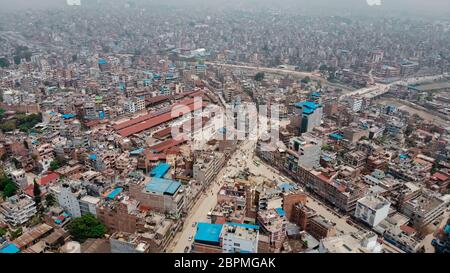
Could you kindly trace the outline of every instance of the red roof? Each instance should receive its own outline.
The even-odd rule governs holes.
[[[35,197],[34,194],[34,185],[32,184],[28,185],[24,190],[25,194],[26,194],[31,197]],[[44,194],[44,191],[43,193],[41,189],[41,196],[45,195]]]
[[[153,134],[153,137],[159,139],[165,138],[166,137],[170,135],[172,131],[172,127],[167,127]],[[183,129],[185,128],[196,129],[194,128],[195,124],[195,118],[193,118],[189,121],[187,121],[180,125],[178,129],[180,133],[185,131]],[[202,119],[202,126],[206,124],[209,119],[210,118],[204,117]],[[190,127],[185,127],[189,125],[190,122]]]
[[[164,113],[169,112],[175,107],[178,105],[188,105],[193,103],[195,99],[188,98],[184,99],[179,102],[172,105],[150,113],[129,120],[118,124],[112,125],[115,130],[125,129],[123,128],[129,127],[135,124],[146,121],[147,120],[160,115]]]
[[[437,172],[433,174],[433,178],[437,179],[441,181],[445,181],[450,178],[446,175],[440,172]]]
[[[55,182],[59,179],[60,175],[59,174],[54,172],[51,172],[46,175],[41,177],[37,183],[42,186],[45,186],[49,184],[50,183]]]
[[[171,127],[167,127],[167,128],[161,130],[153,134],[153,138],[161,139],[171,134],[172,129]]]
[[[172,96],[168,96],[162,95],[161,96],[157,96],[146,99],[146,103],[151,105],[152,104],[158,103],[161,102],[168,100],[172,98]]]
[[[412,235],[417,232],[416,231],[414,228],[413,228],[409,226],[405,225],[401,225],[400,228],[401,230],[407,234]]]
[[[177,140],[171,139],[167,140],[155,145],[150,147],[150,149],[156,152],[161,152],[170,148],[181,144],[187,141],[187,139],[185,138],[181,138],[183,139]]]
[[[122,129],[118,130],[118,132],[121,136],[126,137],[149,129],[159,125],[166,122],[170,121],[183,115],[182,110],[184,109],[182,105],[176,106],[171,111],[149,119]],[[191,112],[199,109],[204,107],[208,104],[203,102],[201,106],[194,103],[186,105]],[[180,112],[175,115],[171,112],[178,110],[179,108]]]
[[[166,155],[164,154],[156,154],[149,151],[148,152],[147,151],[145,155],[147,159],[147,160],[151,161],[155,161],[164,160],[166,159]]]

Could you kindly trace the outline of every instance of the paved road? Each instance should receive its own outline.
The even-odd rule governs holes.
[[[425,253],[435,253],[435,249],[434,248],[431,244],[431,242],[434,238],[435,236],[434,232],[429,234],[421,241],[421,246],[424,246],[425,250]],[[450,211],[446,211],[442,217],[439,225],[436,230],[440,228],[443,228],[447,222],[448,219],[450,215]]]
[[[439,80],[444,78],[448,76],[447,74],[443,74],[439,75],[428,76],[418,77],[414,77],[402,80],[397,81],[387,84],[375,84],[374,86],[363,88],[346,93],[340,96],[339,101],[347,97],[357,95],[361,96],[365,98],[373,98],[384,94],[388,92],[392,86],[399,85],[403,85],[403,86],[431,81]]]
[[[195,204],[185,220],[185,223],[182,231],[176,235],[168,249],[168,252],[182,253],[187,246],[191,246],[193,240],[189,240],[190,236],[194,237],[196,229],[193,225],[198,222],[208,222],[207,213],[213,209],[217,202],[217,195],[220,188],[224,184],[225,180],[224,177],[227,176],[235,175],[245,167],[237,168],[232,166],[242,158],[244,153],[253,150],[254,143],[250,141],[244,141],[230,159],[222,170],[218,174],[216,178],[204,192],[204,193]]]

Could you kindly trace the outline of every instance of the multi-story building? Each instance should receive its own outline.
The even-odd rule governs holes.
[[[182,184],[179,182],[174,180],[155,177],[148,178],[143,181],[140,181],[135,183],[131,183],[129,187],[130,196],[134,199],[138,200],[141,204],[150,208],[155,211],[172,215],[174,217],[180,217],[184,206],[184,192]]]
[[[247,224],[241,224],[228,222],[224,224],[222,230],[221,235],[222,249],[224,253],[257,253],[258,248],[259,232],[259,226],[255,225]]]
[[[135,200],[121,200],[120,202],[114,201],[105,201],[100,203],[97,207],[97,217],[106,227],[110,231],[117,232],[121,232],[134,233],[139,230],[139,226],[143,226],[143,218],[139,217],[137,209],[139,203]]]
[[[101,200],[99,198],[91,196],[86,195],[79,200],[79,204],[81,215],[87,214],[89,213],[95,216],[96,216],[97,210],[97,206]]]
[[[373,232],[368,232],[363,231],[355,233],[347,234],[330,237],[325,238],[320,241],[319,250],[320,253],[381,253],[383,249],[382,245],[377,241],[378,236]]]
[[[193,178],[205,187],[211,183],[216,176],[219,170],[223,168],[226,159],[224,154],[219,152],[206,152],[200,154],[196,156],[193,168]]]
[[[260,226],[261,232],[269,237],[269,241],[271,246],[275,249],[279,249],[284,241],[286,237],[286,226],[287,222],[284,211],[280,208],[276,208],[278,209],[262,210],[258,211],[257,216],[257,222]]]
[[[414,227],[419,228],[431,223],[443,214],[449,203],[450,199],[450,195],[441,196],[425,192],[420,195],[405,202],[402,207],[402,212],[407,216],[411,218],[411,222]]]
[[[372,227],[376,226],[389,215],[390,202],[383,197],[379,196],[368,195],[358,200],[355,211],[355,217],[361,220],[366,223]]]
[[[321,125],[323,113],[323,109],[322,105],[311,101],[302,101],[304,102],[299,102],[294,105],[296,109],[296,113],[291,120],[291,125],[298,130],[299,133],[312,132],[313,128]]]
[[[121,232],[117,232],[112,234],[109,240],[111,247],[111,253],[147,253],[149,249],[149,244],[142,236],[131,233]]]
[[[81,217],[81,212],[79,198],[87,193],[82,187],[81,182],[77,181],[73,181],[70,183],[65,183],[59,186],[50,187],[50,192],[55,196],[58,203],[65,211],[69,213],[74,217]]]
[[[336,223],[333,222],[327,219],[320,215],[311,218],[308,223],[307,229],[306,229],[308,233],[309,233],[315,238],[319,240],[328,237],[335,236],[336,234]]]
[[[22,225],[32,218],[36,213],[37,211],[35,203],[32,198],[24,194],[17,195],[7,198],[4,202],[0,204],[0,212],[3,216],[4,221],[14,226]]]
[[[297,164],[305,168],[309,169],[320,166],[320,157],[322,145],[322,140],[311,135],[304,134],[300,137],[295,137],[290,140],[290,150],[288,152],[292,151],[288,157],[288,164],[291,165],[290,169],[295,172],[297,171]]]

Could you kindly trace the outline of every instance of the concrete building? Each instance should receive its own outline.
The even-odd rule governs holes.
[[[411,218],[411,222],[414,227],[418,229],[426,225],[431,223],[443,214],[449,203],[450,199],[450,195],[440,196],[442,195],[434,195],[430,193],[425,192],[415,198],[413,198],[404,203],[402,207],[402,212],[407,216]]]
[[[95,216],[96,216],[97,210],[97,206],[100,201],[101,201],[99,198],[86,195],[79,200],[80,211],[82,216],[83,215],[89,213],[94,215]]]
[[[10,176],[13,181],[17,184],[19,188],[24,189],[28,186],[28,184],[26,176],[25,171],[21,169],[22,170],[14,170],[10,172]]]
[[[149,248],[149,243],[144,240],[141,236],[135,234],[122,232],[117,232],[112,234],[109,240],[111,247],[111,253],[146,253]]]
[[[320,157],[322,144],[322,140],[307,134],[304,134],[300,137],[295,137],[290,140],[290,148],[295,154],[290,153],[289,160],[289,164],[299,165],[305,168],[309,169],[320,166]],[[294,173],[297,169],[296,166],[291,166]]]
[[[223,225],[221,236],[222,240],[222,249],[224,253],[257,253],[258,248],[259,234],[259,226],[255,225],[247,224],[241,224],[229,222]]]
[[[319,250],[320,253],[381,253],[383,248],[381,244],[377,240],[378,237],[375,233],[362,231],[360,232],[348,234],[325,238],[320,241]]]
[[[221,236],[223,225],[221,224],[197,223],[196,232],[194,238],[194,240],[191,251],[193,253],[222,253],[221,240]]]
[[[66,183],[60,186],[50,187],[50,192],[54,194],[58,203],[64,210],[72,215],[72,217],[81,217],[81,211],[80,207],[79,198],[87,192],[81,187],[81,183],[77,181],[73,181],[73,183]]]
[[[261,232],[269,237],[269,241],[271,248],[279,250],[281,247],[286,237],[286,227],[287,221],[284,211],[280,208],[277,209],[263,210],[258,211],[257,218],[257,222],[261,228]]]
[[[22,225],[32,218],[36,214],[37,210],[34,202],[32,198],[24,194],[17,195],[7,198],[4,202],[0,204],[0,213],[2,214],[4,221],[14,226]]]
[[[177,218],[181,216],[182,211],[184,207],[184,189],[180,182],[174,180],[154,177],[135,183],[131,183],[129,189],[130,197],[138,201],[143,205],[148,207],[155,211],[172,215]]]
[[[309,220],[308,225],[306,231],[312,235],[315,238],[319,240],[328,237],[335,236],[336,234],[336,223],[333,222],[327,219],[320,215],[316,215],[318,216],[313,217]]]
[[[204,186],[208,185],[213,181],[217,174],[223,167],[225,163],[225,154],[218,152],[205,152],[196,156],[193,168],[193,178],[197,181]]]
[[[314,102],[308,101],[299,102],[294,104],[296,111],[294,116],[291,120],[291,125],[297,129],[299,133],[312,132],[313,128],[321,125],[322,118],[323,114],[323,109],[322,105]]]
[[[376,226],[383,220],[388,216],[390,206],[390,202],[384,198],[380,196],[373,196],[369,195],[362,198],[358,200],[355,211],[355,217],[361,220],[366,223],[372,227]]]

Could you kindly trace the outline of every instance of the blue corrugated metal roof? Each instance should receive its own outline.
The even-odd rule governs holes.
[[[95,154],[90,154],[89,157],[91,160],[97,160],[97,155]]]
[[[143,153],[145,151],[144,148],[141,148],[134,150],[130,152],[130,155],[137,155]]]
[[[98,61],[98,64],[101,65],[107,64],[106,60],[102,58],[101,57]]]
[[[60,116],[64,119],[70,119],[75,117],[75,115],[73,114],[63,114]]]
[[[285,216],[285,211],[281,208],[277,208],[275,209],[278,214],[282,217]]]
[[[174,194],[176,191],[181,185],[181,183],[177,181],[169,179],[158,178],[156,177],[152,177],[151,181],[146,185],[146,190],[150,192],[155,192],[165,194]]]
[[[114,189],[112,192],[107,195],[108,200],[109,199],[113,199],[122,192],[123,189],[119,187],[119,188]]]
[[[310,101],[301,101],[303,102],[298,102],[293,105],[296,107],[301,108],[303,109],[303,113],[307,113],[308,114],[314,112],[317,108],[321,107],[321,105],[317,103]]]
[[[216,243],[216,244],[220,242],[220,236],[223,225],[221,224],[200,223],[197,224],[197,229],[194,240],[197,241]]]
[[[333,133],[329,135],[329,137],[334,139],[339,140],[343,139],[343,136],[341,134]]]
[[[293,188],[294,186],[291,184],[287,182],[283,183],[279,185],[278,184],[278,188],[279,188],[284,191],[287,191]]]
[[[0,253],[5,254],[9,254],[16,253],[20,252],[20,250],[15,244],[11,243],[12,244],[9,244],[5,247],[0,250]]]
[[[170,164],[166,163],[161,163],[156,166],[156,167],[151,170],[150,175],[151,177],[162,178],[163,178],[166,173],[167,173],[170,168]]]

